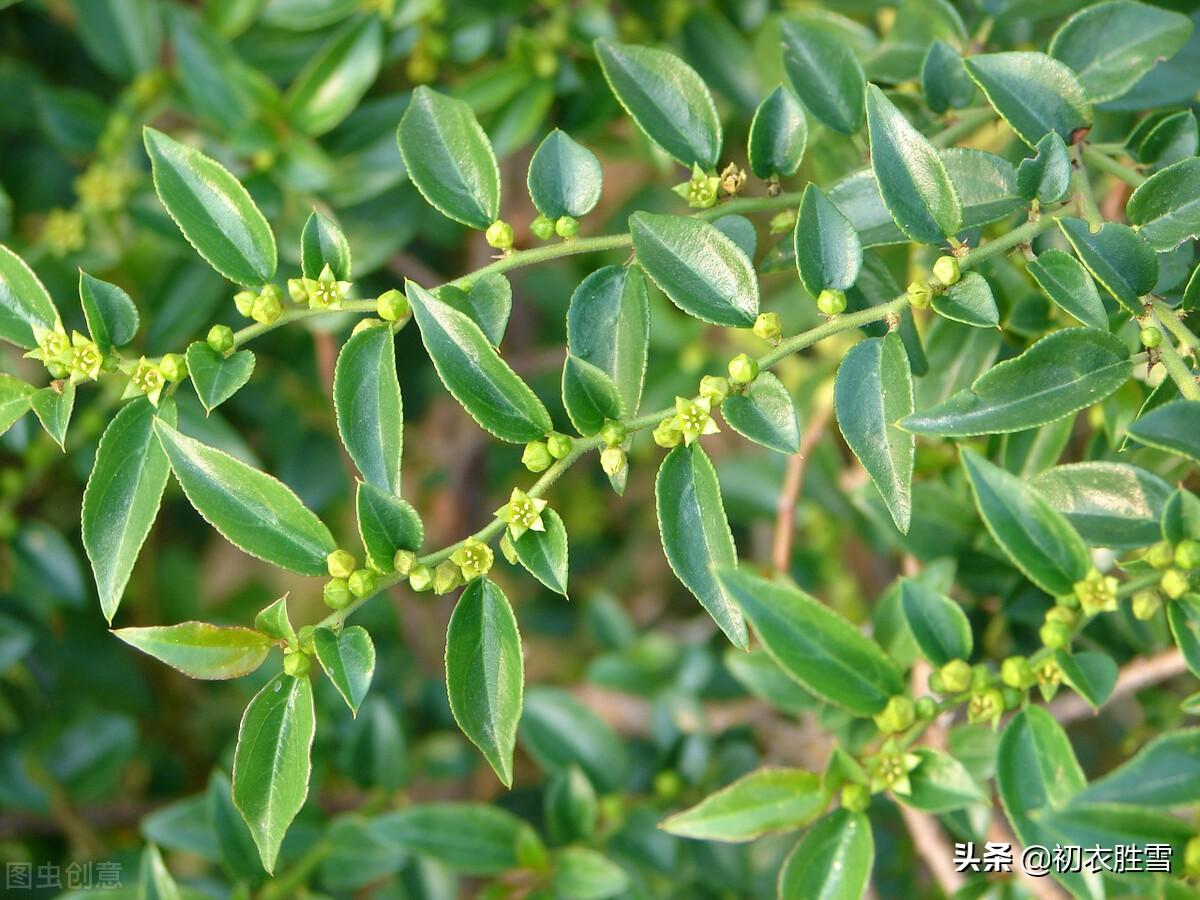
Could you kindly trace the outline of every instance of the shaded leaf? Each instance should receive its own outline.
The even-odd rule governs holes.
[[[1171,485],[1153,473],[1129,464],[1097,461],[1057,466],[1044,471],[1030,483],[1051,505],[1065,516],[1089,545],[1121,549],[1146,547],[1160,539],[1160,521],[1172,489]]]
[[[1092,123],[1091,105],[1084,89],[1075,75],[1066,65],[1043,53],[1022,51],[973,55],[964,61],[967,71],[983,91],[990,103],[1029,147],[1035,148],[1047,133],[1056,132],[1067,144],[1074,143],[1078,133],[1090,128]]]
[[[760,179],[791,176],[798,170],[806,149],[808,128],[803,108],[788,89],[779,84],[757,107],[750,128],[747,147],[750,170]]]
[[[213,350],[206,342],[196,341],[189,345],[186,354],[188,373],[200,402],[208,413],[231,397],[249,381],[255,366],[255,356],[250,350],[241,350],[228,357]]]
[[[857,279],[863,260],[861,243],[853,225],[819,187],[810,183],[803,194],[794,232],[794,246],[797,268],[806,290],[815,297],[823,290],[830,289],[843,291],[851,287]]]
[[[397,376],[393,333],[389,326],[378,326],[363,329],[349,338],[339,353],[334,371],[333,394],[338,430],[346,450],[367,483],[398,495],[401,487],[401,465],[403,446],[403,404]]]
[[[528,190],[535,206],[540,213],[552,219],[568,216],[580,218],[592,210],[600,198],[602,185],[602,173],[600,163],[594,154],[556,127],[541,143],[531,159],[527,179]]]
[[[1119,223],[1106,222],[1098,232],[1092,232],[1085,221],[1075,218],[1065,217],[1059,220],[1060,228],[1077,255],[1092,275],[1130,314],[1141,315],[1141,297],[1153,290],[1158,278],[1159,266],[1157,257],[1149,243],[1130,227]]]
[[[722,415],[733,430],[753,441],[781,453],[796,453],[800,444],[800,430],[795,408],[790,393],[778,378],[769,372],[761,372],[743,393],[733,393],[726,397],[721,406]]]
[[[122,347],[133,339],[139,326],[139,317],[136,307],[126,292],[116,285],[97,279],[81,270],[79,282],[79,292],[82,308],[90,335],[102,354],[106,355],[115,347]]]
[[[842,134],[853,134],[861,128],[865,117],[866,80],[862,68],[853,52],[838,37],[810,25],[785,19],[780,23],[784,66],[791,85],[805,106],[821,123]]]
[[[568,562],[568,536],[560,516],[554,510],[547,508],[541,514],[545,531],[527,530],[513,542],[513,547],[522,566],[549,589],[563,595],[567,596]]]
[[[375,649],[367,631],[359,626],[347,626],[337,632],[325,627],[318,627],[313,631],[312,638],[315,655],[332,683],[355,715],[370,686],[375,667]]]
[[[947,318],[975,327],[997,327],[999,323],[999,311],[990,286],[984,277],[978,273],[971,271],[963,274],[960,280],[948,288],[945,292],[935,295],[932,300],[932,308],[939,314]]]
[[[1094,282],[1081,263],[1074,257],[1062,250],[1052,248],[1044,251],[1028,263],[1027,269],[1046,295],[1058,306],[1083,324],[1104,331],[1108,331],[1108,316]]]

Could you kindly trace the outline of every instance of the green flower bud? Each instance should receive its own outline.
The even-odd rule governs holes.
[[[509,565],[515,566],[520,561],[510,535],[507,531],[502,534],[498,544],[502,554]]]
[[[1141,343],[1148,349],[1154,349],[1160,346],[1162,342],[1162,333],[1160,329],[1154,326],[1148,326],[1141,328],[1139,335]]]
[[[187,367],[185,358],[179,354],[170,353],[162,356],[158,367],[165,380],[172,383],[177,383],[187,376]]]
[[[238,291],[234,296],[234,301],[237,311],[243,316],[249,318],[251,315],[254,303],[258,298],[259,294],[253,291],[247,290]]]
[[[525,446],[521,460],[522,464],[531,472],[538,473],[546,470],[554,461],[545,441],[532,441]]]
[[[408,577],[417,565],[417,556],[413,551],[401,549],[397,550],[393,558],[393,564],[394,570],[402,576]]]
[[[1177,568],[1188,571],[1200,568],[1200,542],[1192,539],[1184,539],[1176,546],[1174,553],[1174,564]]]
[[[502,220],[497,220],[488,227],[485,233],[485,241],[492,247],[506,253],[514,247],[514,232],[512,226]]]
[[[1034,684],[1036,677],[1026,658],[1022,656],[1013,656],[1005,659],[1002,664],[1000,673],[1002,682],[1009,687],[1023,690]]]
[[[840,802],[842,807],[852,812],[862,812],[866,810],[870,803],[871,792],[867,786],[855,783],[847,783],[842,788]]]
[[[1173,564],[1174,558],[1174,550],[1170,544],[1165,541],[1160,541],[1151,546],[1147,551],[1144,558],[1147,563],[1154,568],[1160,570],[1169,568]]]
[[[304,625],[299,628],[297,632],[297,638],[299,646],[304,652],[309,653],[313,652],[313,635],[316,628],[312,625]]]
[[[326,582],[323,588],[323,600],[328,607],[336,611],[344,609],[349,606],[352,600],[352,595],[345,577],[335,577]]]
[[[601,453],[600,458],[601,466],[604,472],[610,477],[615,477],[626,467],[627,461],[625,451],[618,447],[606,447]]]
[[[287,675],[298,678],[306,676],[309,672],[311,668],[311,658],[306,654],[301,652],[285,651],[283,662],[283,670]]]
[[[338,549],[328,554],[326,559],[328,572],[333,578],[349,578],[357,566],[357,561],[351,553],[342,549]]]
[[[431,589],[433,582],[433,573],[426,565],[418,564],[411,569],[408,578],[408,584],[414,591],[421,592],[427,591]]]
[[[949,286],[959,282],[961,275],[959,260],[951,255],[945,255],[938,258],[934,264],[932,272],[934,276],[942,285]]]
[[[655,428],[652,433],[653,440],[658,446],[669,449],[679,445],[683,438],[682,431],[676,418],[670,417],[661,421]]]
[[[1157,591],[1151,590],[1143,590],[1134,594],[1131,603],[1133,615],[1140,621],[1146,621],[1154,617],[1161,605],[1161,600]]]
[[[473,538],[468,538],[450,557],[450,561],[459,567],[463,580],[469,581],[487,574],[493,565],[494,557],[492,550],[487,544]]]
[[[1200,836],[1191,837],[1185,846],[1183,865],[1185,874],[1193,878],[1200,877]]]
[[[225,325],[215,325],[210,328],[207,337],[207,345],[215,352],[224,355],[233,350],[235,346],[235,339],[232,329]]]
[[[1056,605],[1047,611],[1045,615],[1045,621],[1061,622],[1069,626],[1075,625],[1079,617],[1079,613],[1074,609],[1060,605]]]
[[[598,435],[607,447],[615,447],[625,440],[627,436],[627,431],[626,427],[622,422],[611,419],[606,419],[603,424]]]
[[[573,440],[570,436],[560,433],[554,432],[547,436],[546,443],[547,448],[551,456],[555,459],[562,459],[569,455],[573,448]]]
[[[1172,568],[1163,573],[1160,583],[1160,588],[1167,597],[1173,600],[1178,599],[1190,590],[1189,577],[1179,569]]]
[[[1063,622],[1048,620],[1041,628],[1039,634],[1043,644],[1047,647],[1055,650],[1062,649],[1068,646],[1071,640],[1072,634],[1072,627]]]
[[[817,308],[821,314],[831,317],[841,314],[846,308],[846,295],[841,291],[827,289],[822,291],[817,298]]]
[[[782,325],[778,313],[773,312],[759,313],[753,327],[753,332],[757,337],[770,342],[777,342],[782,332]]]
[[[392,322],[401,320],[409,314],[409,304],[406,296],[400,290],[390,289],[376,299],[376,311],[380,318]]]
[[[909,303],[914,309],[922,309],[927,308],[930,304],[932,296],[932,289],[929,283],[924,280],[918,280],[910,283],[907,287],[906,292]]]
[[[570,240],[577,236],[579,229],[579,223],[574,217],[568,216],[562,216],[555,223],[555,233],[561,238],[565,240]]]
[[[704,375],[700,381],[698,393],[701,398],[707,400],[711,407],[719,406],[728,395],[730,387],[728,379],[720,376]]]
[[[46,368],[51,377],[57,379],[66,378],[70,373],[69,367],[59,362],[46,362]]]
[[[955,694],[964,692],[971,687],[973,674],[970,665],[963,659],[952,659],[938,670],[942,686],[942,693]]]
[[[282,315],[283,307],[278,296],[264,292],[255,299],[251,311],[251,316],[255,321],[265,325],[273,324]]]
[[[753,382],[759,373],[759,365],[756,359],[744,353],[733,358],[728,365],[729,378],[734,384],[743,385]]]
[[[286,285],[289,297],[295,304],[302,305],[307,305],[308,301],[308,289],[303,278],[292,278],[287,281]]]
[[[378,589],[378,576],[371,570],[363,568],[354,571],[348,578],[348,585],[351,592],[355,597],[360,599],[368,597],[376,593]]]
[[[448,559],[436,566],[433,572],[433,587],[434,593],[441,595],[454,589],[463,583],[462,575],[459,567],[453,562]]]
[[[902,695],[897,695],[890,698],[883,711],[875,716],[874,720],[878,728],[886,734],[901,732],[911,727],[915,720],[915,708],[913,702],[909,697]]]
[[[538,238],[543,241],[548,240],[554,236],[555,232],[555,221],[544,215],[539,215],[530,223],[530,231]]]
[[[657,773],[654,779],[653,786],[654,793],[657,797],[668,800],[677,797],[684,787],[683,778],[673,770],[665,770]]]
[[[993,677],[986,665],[979,664],[972,667],[970,689],[976,692],[984,690],[992,685]]]
[[[938,711],[938,706],[937,702],[934,698],[927,696],[921,696],[915,703],[915,714],[917,719],[921,721],[927,721],[935,717]]]

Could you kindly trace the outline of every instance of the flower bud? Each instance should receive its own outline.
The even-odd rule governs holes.
[[[953,694],[962,693],[971,687],[973,674],[970,665],[963,659],[952,659],[938,670],[943,690],[942,693]]]
[[[1194,879],[1200,876],[1200,836],[1195,836],[1189,839],[1185,846],[1183,863],[1184,873]]]
[[[728,365],[729,378],[734,384],[743,385],[753,382],[759,373],[759,365],[756,359],[744,353],[733,358]]]
[[[1048,620],[1040,629],[1039,635],[1044,645],[1049,648],[1055,650],[1062,649],[1068,646],[1071,640],[1072,634],[1072,627],[1061,621]]]
[[[1164,541],[1160,541],[1151,546],[1147,551],[1144,558],[1147,563],[1152,567],[1156,569],[1164,569],[1168,568],[1173,564],[1174,556],[1174,550],[1168,542]]]
[[[942,285],[949,286],[958,282],[961,277],[960,265],[958,259],[949,255],[945,255],[938,258],[934,264],[932,272],[934,276]]]
[[[926,696],[921,696],[915,703],[915,714],[917,719],[921,721],[928,721],[936,716],[938,709],[938,704],[932,697]]]
[[[1141,343],[1148,349],[1154,349],[1160,346],[1162,342],[1162,332],[1156,326],[1147,326],[1140,329],[1139,335]]]
[[[907,287],[906,292],[909,303],[914,309],[922,309],[927,308],[930,304],[932,296],[932,289],[929,283],[924,280],[918,280],[910,283]]]
[[[1160,582],[1160,588],[1167,597],[1173,600],[1178,599],[1188,592],[1190,588],[1188,576],[1180,570],[1175,568],[1169,568],[1163,575]]]
[[[540,473],[548,468],[554,461],[545,441],[531,441],[524,448],[521,460],[522,464],[531,472]]]
[[[1000,674],[1002,682],[1009,687],[1023,690],[1033,685],[1036,678],[1026,658],[1022,656],[1013,656],[1005,659],[1002,664]]]
[[[777,341],[782,332],[781,320],[777,312],[768,312],[759,314],[754,323],[753,332],[756,336],[764,340],[772,342]]]
[[[293,302],[299,305],[307,305],[308,301],[308,290],[302,278],[292,278],[287,281],[286,285],[289,297]]]
[[[502,220],[497,220],[488,227],[485,233],[485,240],[490,246],[503,252],[511,251],[514,245],[514,232],[512,226]]]
[[[326,582],[323,589],[323,599],[326,605],[333,610],[338,611],[344,609],[349,606],[352,600],[352,595],[345,577],[335,577]]]
[[[427,591],[431,589],[433,581],[433,573],[426,565],[418,564],[410,570],[408,578],[408,584],[414,591],[421,592]]]
[[[1143,590],[1134,594],[1131,603],[1133,615],[1140,621],[1146,621],[1154,617],[1161,605],[1161,600],[1157,591],[1151,590]]]
[[[730,388],[729,381],[725,378],[720,376],[706,375],[700,381],[698,393],[700,397],[707,400],[711,406],[719,406],[727,396]]]
[[[235,346],[235,338],[232,329],[225,325],[215,325],[210,328],[207,337],[207,345],[215,352],[224,355],[233,350]]]
[[[618,447],[606,447],[601,453],[600,458],[601,466],[604,472],[610,477],[615,477],[624,469],[627,463],[625,451]]]
[[[243,317],[250,317],[252,312],[253,306],[259,295],[255,291],[243,290],[238,292],[234,296],[234,302],[237,310]]]
[[[570,436],[560,433],[554,432],[547,436],[546,445],[551,456],[555,459],[562,459],[571,453],[573,446],[573,440]]]
[[[817,298],[817,308],[821,314],[831,317],[841,314],[846,309],[846,297],[842,291],[827,289],[822,291]]]
[[[169,382],[175,383],[184,379],[187,374],[187,367],[185,358],[181,354],[168,353],[161,358],[158,368],[164,379]]]
[[[1179,542],[1174,551],[1174,566],[1180,569],[1188,571],[1200,568],[1200,542],[1192,539],[1186,539]]]
[[[417,564],[417,556],[413,551],[401,549],[397,550],[393,558],[393,564],[394,570],[402,576],[408,577],[413,571]]]
[[[607,447],[615,447],[625,440],[627,433],[626,427],[622,422],[611,419],[606,419],[603,424],[598,435]]]
[[[901,732],[911,727],[915,720],[915,708],[912,700],[905,695],[897,695],[890,698],[883,711],[874,716],[875,723],[880,730],[886,734]]]
[[[279,297],[274,294],[264,292],[255,299],[251,311],[251,316],[255,321],[265,325],[273,324],[282,315],[283,307]]]
[[[578,220],[570,216],[563,216],[556,220],[555,225],[555,233],[561,238],[565,240],[570,240],[577,236],[579,229],[579,225]]]
[[[311,658],[306,654],[301,652],[285,651],[283,662],[283,671],[289,676],[298,678],[306,676],[309,672],[311,668]]]
[[[348,585],[351,592],[356,598],[363,599],[376,593],[378,589],[378,576],[371,570],[363,568],[354,571],[348,578]]]
[[[338,549],[328,554],[326,559],[328,571],[331,577],[347,579],[353,573],[357,566],[357,561],[351,553],[342,549]]]
[[[316,627],[312,625],[303,625],[297,631],[297,641],[300,647],[304,652],[309,653],[313,652],[313,635]]]
[[[682,431],[675,417],[669,417],[661,421],[654,429],[652,435],[654,441],[658,446],[669,449],[679,445],[683,438]]]
[[[841,789],[841,806],[851,812],[862,812],[866,810],[870,803],[871,792],[867,786],[855,783],[847,783]]]
[[[543,241],[548,240],[554,236],[556,224],[555,221],[544,215],[539,215],[530,223],[530,231],[538,238]]]
[[[433,589],[435,594],[445,594],[462,584],[462,576],[459,568],[453,561],[446,560],[436,566],[433,572]]]
[[[398,321],[406,317],[409,313],[409,304],[405,295],[400,290],[390,289],[376,299],[377,315],[386,321]]]
[[[1079,617],[1079,613],[1074,609],[1061,605],[1056,605],[1047,611],[1045,615],[1045,621],[1061,622],[1069,626],[1075,625]]]

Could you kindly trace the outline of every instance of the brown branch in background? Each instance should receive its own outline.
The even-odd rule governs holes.
[[[778,502],[772,552],[772,566],[777,573],[786,573],[789,567],[795,528],[795,511],[802,487],[804,475],[811,452],[822,436],[832,413],[832,399],[824,394],[814,408],[812,417],[801,438],[800,445],[797,452],[789,457],[784,482]]]
[[[1188,670],[1185,661],[1179,649],[1171,649],[1152,656],[1138,659],[1121,668],[1116,682],[1106,704],[1135,693],[1145,688],[1177,676]],[[1067,724],[1097,714],[1095,710],[1078,694],[1062,694],[1048,705],[1048,710],[1060,723]]]
[[[902,802],[896,804],[912,840],[916,853],[922,860],[942,892],[947,896],[952,896],[966,884],[965,876],[955,869],[953,851],[951,845],[938,822],[931,814],[923,812]]]
[[[1003,814],[999,812],[1000,805],[998,801],[993,804],[994,809],[989,826],[987,841],[1006,844],[1012,848],[1013,860],[1012,873],[1026,890],[1038,900],[1070,900],[1069,895],[1051,878],[1041,875],[1036,876],[1026,871],[1021,862],[1023,847],[1009,828]]]

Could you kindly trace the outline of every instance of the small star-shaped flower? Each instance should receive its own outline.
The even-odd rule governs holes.
[[[165,385],[165,381],[156,364],[150,362],[143,356],[139,361],[131,377],[129,393],[135,395],[139,393],[148,397],[153,405],[157,406],[163,389]]]
[[[547,505],[547,500],[529,497],[524,491],[513,487],[509,502],[495,512],[496,517],[507,523],[509,533],[514,540],[518,539],[528,530],[545,531],[545,526],[540,515]]]
[[[78,383],[87,379],[96,380],[99,375],[103,361],[103,357],[95,343],[77,331],[72,334],[69,360],[70,378],[73,383]]]
[[[310,308],[319,309],[335,309],[340,308],[342,300],[346,297],[351,286],[350,282],[337,280],[333,274],[330,266],[326,264],[317,279],[305,278],[303,283],[307,293]]]
[[[57,321],[53,330],[37,324],[31,325],[37,347],[23,355],[26,357],[39,360],[48,365],[53,362],[68,362],[71,345],[61,321]]]
[[[719,428],[710,416],[711,404],[707,398],[701,398],[694,400],[689,400],[683,397],[676,397],[676,420],[683,435],[685,444],[690,445],[701,436],[719,432]]]
[[[458,566],[462,574],[463,579],[468,581],[486,574],[491,569],[494,559],[493,552],[488,545],[470,537],[450,557],[451,562]]]
[[[910,773],[920,765],[922,757],[913,753],[902,752],[894,740],[888,740],[870,763],[871,791],[890,790],[896,794],[907,795],[911,792]]]

